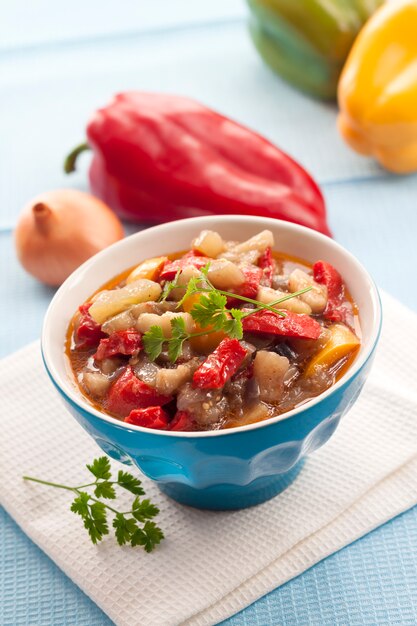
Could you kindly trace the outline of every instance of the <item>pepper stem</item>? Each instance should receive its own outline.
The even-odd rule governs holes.
[[[91,149],[87,142],[84,142],[75,147],[67,156],[64,162],[64,171],[68,174],[74,172],[76,169],[76,161],[79,155],[84,151]]]

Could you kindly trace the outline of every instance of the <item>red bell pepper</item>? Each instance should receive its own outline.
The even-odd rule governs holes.
[[[137,354],[142,347],[142,335],[133,329],[128,330],[114,332],[107,338],[101,339],[97,350],[94,356],[95,360],[101,360],[118,355],[129,355]]]
[[[263,272],[261,268],[250,265],[245,266],[241,266],[241,270],[245,277],[245,282],[234,290],[239,295],[248,298],[254,299],[256,298]]]
[[[246,317],[242,320],[243,328],[244,332],[260,334],[267,334],[308,339],[318,339],[322,329],[319,323],[310,316],[303,314],[298,314],[285,310],[285,318],[267,309],[263,309]]]
[[[246,298],[256,299],[259,285],[264,271],[260,268],[252,265],[247,265],[240,268],[245,278],[245,282],[230,291]],[[227,296],[227,307],[231,308],[237,304],[242,302],[241,300]]]
[[[177,272],[191,266],[200,269],[207,265],[212,260],[208,257],[200,255],[194,251],[190,251],[182,257],[173,261],[167,261],[161,271],[159,276],[159,280],[172,280],[176,277]]]
[[[191,416],[187,411],[177,411],[177,412],[169,425],[169,430],[174,431],[190,431],[194,430],[195,425],[194,421]]]
[[[194,373],[193,378],[193,382],[194,386],[204,389],[217,389],[223,387],[226,382],[232,377],[239,368],[247,354],[247,350],[243,348],[237,339],[223,339],[217,347],[198,368]]]
[[[169,422],[169,416],[167,412],[159,406],[153,406],[145,408],[132,410],[128,416],[123,420],[126,423],[149,428],[162,430],[167,429]]]
[[[129,415],[131,411],[137,408],[146,408],[152,406],[161,406],[171,401],[172,397],[158,394],[156,390],[136,377],[131,367],[127,367],[126,369],[112,385],[108,394],[106,404],[109,411],[121,417]]]
[[[260,281],[263,286],[271,287],[275,267],[274,260],[272,254],[271,248],[269,246],[261,256],[258,261],[258,265],[262,270],[263,274]]]
[[[282,219],[305,225],[330,236],[323,197],[317,185],[307,172],[285,153],[258,134],[189,98],[164,94],[137,92],[128,92],[117,94],[108,105],[96,111],[87,127],[88,142],[77,147],[66,159],[65,172],[74,171],[77,157],[82,151],[91,148],[94,153],[89,175],[92,192],[102,199],[123,217],[134,221],[145,222],[169,221],[198,215],[217,214],[255,215]]]
[[[320,260],[313,265],[313,275],[314,279],[317,283],[325,285],[327,289],[327,305],[322,315],[327,319],[337,322],[345,322],[351,313],[351,308],[349,304],[345,299],[345,295],[343,279],[337,270],[329,263]]]
[[[80,318],[74,334],[75,343],[76,349],[83,350],[97,346],[102,338],[106,337],[105,333],[102,333],[101,326],[94,321],[88,311],[92,304],[91,302],[79,306]]]

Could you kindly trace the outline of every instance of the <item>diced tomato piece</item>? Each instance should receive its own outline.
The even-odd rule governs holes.
[[[325,285],[327,289],[327,294],[328,298],[326,308],[323,313],[324,318],[337,322],[345,322],[352,314],[350,303],[345,300],[343,279],[338,271],[329,263],[319,260],[313,265],[313,273],[314,279],[317,283]]]
[[[271,247],[268,247],[264,252],[259,259],[258,264],[262,270],[263,274],[261,278],[261,284],[265,286],[272,287],[272,280],[275,266],[273,257]]]
[[[101,340],[94,358],[97,360],[103,360],[103,359],[118,355],[130,355],[137,354],[142,347],[142,335],[133,329],[128,330],[114,332],[107,338]]]
[[[191,415],[186,411],[177,411],[169,426],[169,430],[176,431],[191,431],[195,429],[195,423]]]
[[[192,266],[200,269],[207,265],[212,259],[208,257],[200,255],[195,251],[190,251],[181,258],[173,261],[167,261],[162,270],[159,277],[159,280],[173,280],[179,270],[182,270],[186,267]]]
[[[319,323],[310,316],[303,314],[298,314],[285,310],[285,318],[267,309],[263,309],[246,317],[242,321],[244,332],[278,335],[283,336],[310,339],[318,339],[322,329]]]
[[[88,311],[92,304],[91,302],[79,306],[80,318],[74,334],[75,344],[76,349],[82,350],[97,346],[102,338],[107,336],[101,331],[101,326],[94,321]]]
[[[153,406],[145,408],[137,409],[132,410],[129,415],[124,419],[125,423],[141,426],[149,428],[162,430],[167,429],[169,421],[169,416],[167,412],[159,406]]]
[[[138,378],[129,365],[112,385],[107,397],[107,408],[110,412],[122,417],[126,417],[133,410],[137,408],[146,408],[152,406],[161,406],[171,401],[172,397],[158,394],[156,390]]]
[[[226,382],[232,377],[239,368],[247,354],[247,350],[243,348],[237,339],[224,339],[218,346],[197,369],[193,376],[193,384],[197,387],[204,389],[215,389],[223,387]]]

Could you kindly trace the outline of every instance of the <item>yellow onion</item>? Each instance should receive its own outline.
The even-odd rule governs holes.
[[[23,267],[32,275],[48,285],[58,286],[80,265],[93,255],[123,237],[123,229],[120,221],[106,204],[89,194],[77,190],[61,189],[40,194],[26,205],[19,219],[15,232],[15,242],[17,255]]]

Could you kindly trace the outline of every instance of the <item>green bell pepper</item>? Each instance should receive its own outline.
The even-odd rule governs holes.
[[[303,90],[319,98],[328,99],[335,98],[338,78],[350,49],[357,34],[370,15],[382,4],[384,0],[247,0],[251,11],[250,30],[253,41],[264,61],[275,71],[288,81]]]

